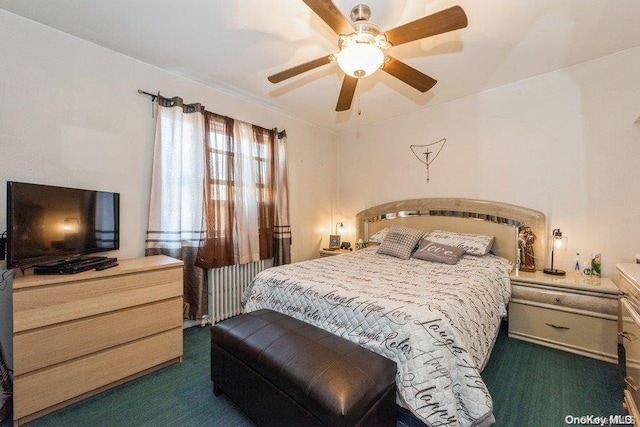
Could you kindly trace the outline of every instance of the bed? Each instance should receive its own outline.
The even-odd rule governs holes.
[[[268,269],[257,275],[243,296],[245,311],[269,308],[318,326],[395,361],[397,365],[398,405],[408,409],[418,419],[431,426],[484,426],[494,423],[492,400],[480,374],[489,357],[510,297],[509,274],[518,264],[518,231],[526,225],[538,236],[537,253],[544,254],[545,217],[539,212],[507,204],[474,200],[440,199],[417,199],[384,204],[360,212],[356,217],[357,239],[382,242],[348,254],[316,259]],[[414,258],[422,248],[459,242],[448,239],[463,239],[467,252],[460,255],[453,264],[427,255],[427,260]],[[393,242],[399,233],[404,239],[408,234],[420,248],[407,259],[403,241],[399,257]],[[491,236],[491,253],[481,254],[487,240],[484,236]],[[474,240],[469,247],[467,238]]]

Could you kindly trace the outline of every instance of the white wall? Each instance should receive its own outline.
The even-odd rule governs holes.
[[[123,258],[143,255],[149,197],[153,139],[150,98],[137,93],[138,89],[167,96],[181,96],[188,102],[201,102],[211,111],[270,128],[287,129],[290,160],[291,220],[293,235],[292,258],[298,260],[315,257],[331,218],[337,183],[336,138],[334,134],[236,96],[232,96],[17,16],[0,9],[0,182],[11,180],[121,192],[121,250],[114,255]],[[0,232],[5,229],[6,187],[0,185]]]
[[[367,207],[394,200],[425,197],[460,197],[499,201],[533,208],[546,214],[548,229],[560,228],[569,239],[569,250],[556,258],[558,267],[571,270],[576,251],[588,256],[597,251],[602,253],[604,274],[615,279],[615,262],[633,262],[634,254],[640,252],[640,125],[632,123],[640,114],[640,47],[423,110],[409,116],[387,120],[357,131],[345,132],[338,136],[340,172],[340,216],[352,224],[355,213]],[[447,137],[446,144],[439,156],[431,165],[431,181],[427,184],[425,168],[410,151],[409,145],[434,142]]]

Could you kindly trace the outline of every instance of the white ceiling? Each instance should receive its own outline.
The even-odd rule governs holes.
[[[463,6],[470,24],[466,28],[393,48],[390,54],[439,81],[438,85],[426,93],[419,92],[386,73],[377,73],[363,80],[349,112],[335,113],[335,107],[343,75],[333,63],[275,85],[267,82],[267,76],[293,66],[337,51],[337,35],[300,0],[0,0],[1,8],[169,71],[283,111],[300,119],[337,131],[405,114],[437,104],[640,45],[640,0],[412,0],[335,0],[336,4],[348,18],[352,6],[364,2],[373,10],[371,18],[383,31],[457,4]],[[159,88],[142,88],[153,92]]]

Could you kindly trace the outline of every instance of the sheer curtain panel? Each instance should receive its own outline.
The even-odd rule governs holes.
[[[183,100],[178,97],[169,99],[158,96],[156,100],[155,129],[155,137],[150,207],[146,245],[146,255],[165,254],[184,261],[184,319],[199,320],[207,309],[207,293],[204,269],[195,266],[199,247],[206,234],[206,225],[203,215],[205,160],[204,136],[205,132],[204,107],[199,104],[183,104]]]
[[[258,153],[257,145],[253,139],[253,128],[251,124],[235,120],[234,125],[234,178],[235,228],[235,258],[238,265],[260,260],[258,204],[258,193],[257,189],[258,175],[257,161]]]
[[[273,250],[274,266],[287,264],[291,263],[291,245],[292,241],[291,228],[289,221],[289,200],[288,177],[287,144],[287,136],[285,130],[279,133],[275,130],[274,152],[273,156],[274,160],[273,184],[274,206],[275,215],[274,222]]]
[[[260,259],[269,259],[273,258],[274,221],[275,213],[274,199],[275,195],[274,191],[275,151],[274,143],[275,139],[275,134],[274,130],[267,129],[253,125],[253,138],[256,149],[256,156],[254,160],[257,171],[256,175],[257,179],[256,183],[259,229]]]
[[[204,205],[206,227],[205,228],[205,239],[201,241],[201,245],[198,254],[198,265],[208,269],[228,266],[234,264],[234,221],[235,214],[234,199],[234,146],[233,133],[234,119],[209,112],[205,112],[205,157],[206,173]]]

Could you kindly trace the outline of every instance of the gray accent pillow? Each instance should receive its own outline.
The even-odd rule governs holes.
[[[481,235],[477,234],[469,234],[438,230],[434,230],[427,234],[425,238],[435,243],[439,243],[451,246],[462,248],[470,255],[483,256],[487,254],[491,249],[494,240],[494,236]]]
[[[411,254],[424,234],[424,231],[398,226],[392,226],[382,242],[376,251],[377,254],[382,254],[391,256],[406,260],[410,258]]]
[[[413,254],[413,258],[453,265],[457,263],[461,257],[466,251],[462,248],[456,247],[430,241],[425,238],[420,241],[418,248]]]

